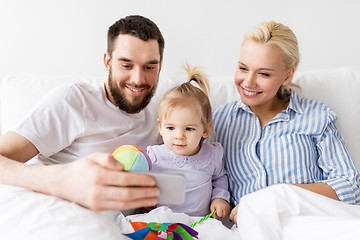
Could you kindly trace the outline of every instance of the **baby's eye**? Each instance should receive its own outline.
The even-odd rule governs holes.
[[[186,130],[187,131],[191,131],[195,130],[195,129],[191,127],[187,127]]]
[[[174,127],[167,127],[167,129],[171,131],[175,129]]]

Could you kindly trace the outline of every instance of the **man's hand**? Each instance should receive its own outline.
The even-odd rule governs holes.
[[[98,211],[105,210],[124,210],[157,205],[157,197],[160,193],[159,189],[155,187],[155,181],[152,177],[123,171],[123,165],[114,159],[111,154],[99,153],[94,153],[73,163],[42,167],[45,168],[54,168],[51,174],[56,174],[56,176],[49,177],[51,184],[47,190],[47,193],[79,204],[90,209]]]
[[[8,132],[0,137],[0,183],[18,186],[42,193],[59,197],[79,204],[85,207],[95,210],[121,210],[152,206],[157,204],[157,197],[160,191],[155,187],[155,180],[149,176],[124,172],[123,165],[114,159],[111,154],[99,153],[95,153],[71,163],[46,166],[32,165],[25,165],[24,163],[39,153],[35,146],[26,138],[14,132]]]
[[[213,215],[213,218],[217,219],[219,217],[224,217],[228,215],[230,211],[230,207],[228,203],[228,202],[223,199],[219,198],[214,198],[211,203],[210,210],[212,212],[216,210],[216,214]]]

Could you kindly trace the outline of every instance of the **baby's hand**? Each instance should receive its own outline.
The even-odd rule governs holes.
[[[216,209],[216,214],[213,215],[213,218],[217,219],[219,217],[224,217],[228,215],[230,211],[230,207],[228,203],[228,202],[223,199],[219,198],[216,198],[212,200],[210,208],[211,212],[215,211]]]

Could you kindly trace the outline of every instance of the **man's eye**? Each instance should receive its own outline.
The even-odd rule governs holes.
[[[129,69],[131,68],[131,65],[125,64],[120,65],[124,68]]]
[[[188,127],[187,126],[186,131],[192,131],[196,129],[189,127]]]
[[[155,69],[155,66],[145,66],[145,68],[144,66],[145,70],[151,70]]]
[[[244,67],[239,66],[241,67],[238,68],[242,71],[246,71],[248,70]]]

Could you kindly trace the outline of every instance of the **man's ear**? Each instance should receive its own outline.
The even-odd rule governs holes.
[[[294,66],[290,68],[287,72],[285,80],[283,84],[281,85],[286,85],[291,82],[292,79],[295,72],[295,68]]]
[[[109,72],[110,68],[110,64],[111,58],[110,54],[107,52],[105,52],[104,55],[104,64],[108,72]]]
[[[162,67],[162,60],[159,65],[159,73],[161,71]]]

